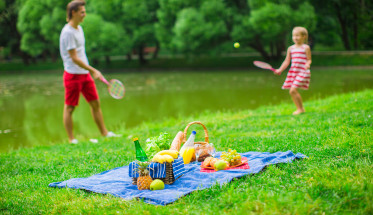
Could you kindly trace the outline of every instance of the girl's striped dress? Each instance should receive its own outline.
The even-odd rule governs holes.
[[[310,79],[311,73],[310,75],[310,70],[305,70],[305,65],[307,60],[306,51],[306,47],[307,46],[303,45],[300,47],[291,46],[290,50],[291,56],[291,66],[286,78],[286,79],[282,87],[282,89],[289,89],[292,87],[298,88],[305,89],[305,90],[309,88]]]

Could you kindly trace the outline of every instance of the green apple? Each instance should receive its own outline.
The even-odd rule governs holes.
[[[160,190],[164,189],[165,186],[163,181],[159,179],[155,179],[150,185],[150,190]]]
[[[214,167],[216,171],[223,170],[227,167],[227,163],[226,162],[222,160],[218,160],[214,165]]]

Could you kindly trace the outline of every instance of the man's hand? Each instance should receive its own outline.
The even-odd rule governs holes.
[[[92,72],[91,73],[92,77],[95,79],[102,79],[103,75],[102,76],[101,72],[96,69],[93,68]]]

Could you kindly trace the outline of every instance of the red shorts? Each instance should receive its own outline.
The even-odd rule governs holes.
[[[79,101],[80,91],[88,102],[89,102],[93,100],[98,100],[98,95],[94,80],[93,79],[89,73],[87,74],[71,74],[65,71],[63,76],[63,80],[65,89],[65,103],[66,105],[77,106]]]

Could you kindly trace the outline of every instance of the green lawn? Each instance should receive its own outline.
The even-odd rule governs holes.
[[[192,117],[181,119],[171,119],[161,122],[144,124],[132,129],[118,131],[124,134],[122,138],[102,140],[97,144],[85,142],[75,145],[64,143],[50,147],[38,147],[0,154],[0,214],[161,214],[247,214],[251,213],[280,214],[373,214],[373,208],[373,95],[373,89],[361,92],[335,96],[305,103],[307,113],[299,116],[291,116],[295,106],[291,103],[237,112],[205,112]],[[219,151],[231,148],[241,152],[252,151],[271,152],[292,150],[295,154],[299,152],[309,156],[309,159],[298,160],[290,164],[271,165],[261,173],[241,178],[221,187],[217,186],[190,194],[167,206],[156,206],[147,204],[137,200],[127,201],[112,196],[86,192],[81,190],[48,188],[49,183],[80,177],[86,177],[127,164],[134,158],[134,147],[130,137],[138,136],[142,144],[147,137],[158,135],[161,132],[168,132],[174,135],[180,130],[184,129],[187,123],[195,120],[203,121],[209,131],[210,141],[214,143]],[[203,128],[196,126],[197,131]]]

